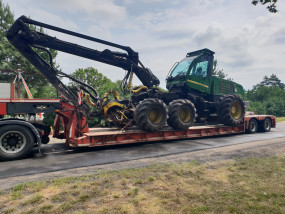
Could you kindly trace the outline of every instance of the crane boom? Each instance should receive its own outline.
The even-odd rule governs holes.
[[[67,88],[57,77],[58,71],[53,67],[51,58],[49,63],[40,57],[32,48],[38,48],[42,49],[49,48],[85,58],[118,67],[128,71],[127,79],[132,71],[133,71],[143,84],[144,85],[150,88],[159,85],[159,80],[147,67],[146,69],[139,60],[138,53],[134,51],[129,47],[113,43],[103,40],[67,30],[43,23],[30,19],[25,16],[22,16],[17,19],[7,33],[7,37],[10,43],[41,72],[54,87],[55,87],[68,99],[76,102],[77,98],[74,93]],[[30,29],[29,24],[77,37],[123,50],[124,52],[117,52],[106,49],[102,51],[96,50],[52,37],[40,32]]]

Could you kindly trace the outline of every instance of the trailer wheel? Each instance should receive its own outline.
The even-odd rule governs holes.
[[[166,106],[163,101],[158,99],[152,98],[147,98],[149,99],[145,99],[138,104],[134,113],[134,119],[138,127],[143,130],[152,132],[160,130],[165,125],[167,118],[167,113],[168,111]]]
[[[221,103],[221,110],[220,112],[221,122],[225,124],[226,125],[238,125],[242,123],[244,118],[245,111],[245,107],[243,102],[240,96],[236,95],[230,95],[222,98]]]
[[[271,120],[269,118],[265,118],[265,119],[262,123],[261,127],[261,131],[265,132],[269,132],[271,129]]]
[[[249,122],[248,128],[247,132],[251,134],[256,133],[258,128],[257,121],[255,119],[251,119]]]
[[[22,158],[28,155],[32,150],[34,144],[34,140],[33,135],[29,129],[23,126],[17,125],[8,125],[0,128],[0,160],[13,160]]]
[[[196,115],[196,109],[194,105],[190,100],[184,99],[179,99],[171,102],[168,107],[168,115],[169,117],[167,121],[168,125],[175,129],[180,130],[186,130],[191,126],[192,126],[195,121]]]

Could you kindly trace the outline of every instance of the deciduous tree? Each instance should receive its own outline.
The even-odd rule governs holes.
[[[12,72],[18,69],[25,71],[23,75],[28,85],[33,92],[34,97],[41,98],[54,97],[49,93],[52,89],[53,91],[52,87],[45,78],[45,77],[40,74],[40,72],[35,69],[28,60],[21,55],[9,42],[6,37],[6,33],[14,22],[14,16],[10,9],[9,5],[5,4],[0,0],[0,72],[0,82],[12,82],[16,74]],[[34,50],[44,59],[49,61],[49,56],[45,51],[39,50]],[[58,53],[54,50],[49,50],[52,55],[55,64],[55,58]],[[44,32],[40,27],[37,31]],[[36,27],[30,26],[34,29]]]
[[[281,82],[277,76],[273,74],[269,77],[265,76],[262,82],[254,86],[252,90],[248,90],[246,94],[247,98],[250,102],[250,110],[254,111],[259,114],[271,114],[277,116],[285,116],[285,95],[284,84],[282,83]]]
[[[110,89],[117,91],[121,96],[122,94],[120,88],[121,81],[112,82],[112,81],[101,73],[96,69],[91,67],[89,67],[85,69],[78,69],[73,73],[71,75],[72,77],[85,83],[93,87],[97,92],[101,98],[102,98],[107,91],[112,90]],[[74,85],[72,82],[71,85]]]

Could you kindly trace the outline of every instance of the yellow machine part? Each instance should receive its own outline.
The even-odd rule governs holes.
[[[113,90],[110,90],[104,94],[103,101],[102,105],[104,105],[107,101],[108,96],[111,94],[113,94],[114,95],[116,100],[119,100],[120,98],[118,92],[117,92]]]
[[[115,90],[111,90],[107,92],[104,95],[103,101],[102,103],[104,114],[105,116],[106,114],[110,108],[116,107],[115,106],[120,108],[121,109],[125,109],[126,107],[126,106],[117,102],[111,102],[107,103],[107,99],[109,95],[113,94],[114,95],[116,100],[119,100],[120,98],[118,92],[114,91]],[[90,96],[90,94],[86,93],[84,93],[86,101],[87,101],[87,103],[93,106],[97,106],[97,104],[91,101]]]
[[[118,92],[114,91],[115,90],[110,90],[104,94],[104,96],[102,104],[104,112],[105,115],[109,109],[115,106],[117,106],[123,109],[124,108],[126,108],[126,106],[117,102],[113,102],[107,103],[107,99],[110,94],[112,94],[114,95],[116,100],[119,100],[120,98]],[[133,71],[132,73],[131,71],[128,86],[128,90],[129,88],[130,92],[135,94],[141,91],[141,90],[145,90],[149,89],[145,86],[142,86],[137,89],[134,90],[132,87]],[[92,106],[97,106],[97,104],[91,101],[90,96],[90,94],[86,93],[85,94],[85,98],[88,104],[89,104]]]
[[[88,104],[93,105],[91,106],[96,106],[97,104],[91,101],[90,96],[90,94],[86,93],[85,94],[85,98]]]
[[[236,101],[232,104],[231,109],[231,114],[234,119],[239,119],[242,115],[242,107],[240,103],[241,102]]]
[[[107,92],[104,95],[103,101],[102,103],[103,107],[104,115],[106,115],[109,109],[115,107],[119,107],[121,109],[125,109],[126,107],[126,106],[117,102],[116,101],[107,103],[107,99],[109,95],[113,94],[114,95],[116,100],[118,101],[120,98],[118,92],[114,91],[115,90],[111,90]]]
[[[118,107],[122,109],[126,108],[124,107],[126,106],[117,102],[110,102],[106,104],[106,106],[105,104],[103,108],[104,112],[104,115],[106,115],[106,114],[110,108],[117,107]]]
[[[130,75],[129,79],[128,88],[130,92],[135,94],[139,92],[144,89],[148,90],[146,89],[149,89],[145,86],[142,86],[139,88],[135,90],[132,89],[132,84],[133,74],[135,73],[131,72]]]

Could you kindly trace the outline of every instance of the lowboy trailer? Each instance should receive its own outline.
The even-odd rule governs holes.
[[[74,106],[69,103],[56,99],[50,100],[28,99],[14,99],[14,93],[13,84],[4,87],[11,87],[11,91],[7,90],[10,97],[0,98],[0,116],[19,113],[26,113],[49,112],[55,110],[57,113],[54,124],[53,137],[66,140],[66,145],[73,148],[82,147],[92,147],[148,142],[182,139],[190,139],[200,137],[218,136],[230,134],[247,133],[255,133],[258,131],[269,132],[271,129],[276,127],[276,117],[269,115],[246,115],[242,124],[236,126],[212,125],[207,125],[193,126],[186,130],[175,130],[167,126],[163,130],[154,132],[148,132],[137,129],[130,128],[125,130],[116,128],[88,128],[86,118],[76,114],[76,110]],[[49,142],[50,127],[35,123],[13,118],[11,119],[0,119],[0,160],[12,160],[24,158],[30,154],[35,146],[40,149],[41,145]]]
[[[243,124],[236,126],[230,126],[218,125],[199,125],[191,127],[187,130],[175,130],[171,128],[166,126],[163,130],[155,132],[146,132],[139,129],[130,129],[122,131],[116,128],[90,128],[89,132],[85,133],[80,137],[69,136],[66,142],[68,146],[73,147],[93,147],[113,145],[126,144],[144,142],[149,142],[169,140],[185,139],[189,139],[201,137],[219,136],[224,135],[243,133],[248,133],[252,134],[258,131],[265,132],[269,132],[271,129],[276,127],[276,120],[275,116],[269,115],[246,115]],[[59,135],[54,134],[55,138]],[[61,134],[64,135],[63,131]]]

